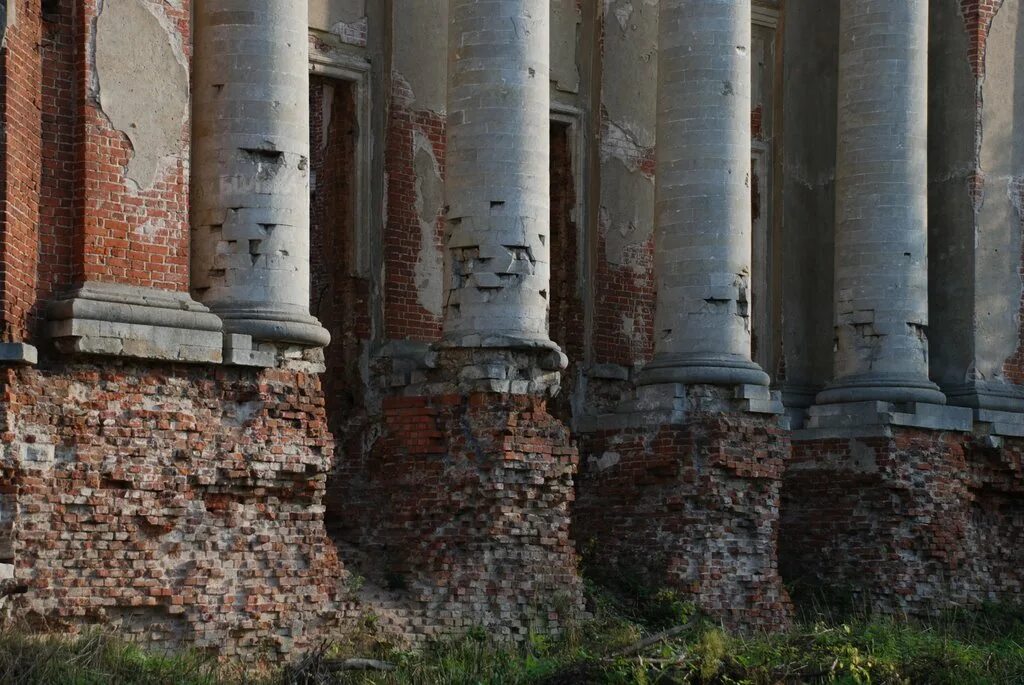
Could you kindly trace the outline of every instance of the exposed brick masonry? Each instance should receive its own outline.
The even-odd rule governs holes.
[[[976,78],[984,77],[985,61],[985,50],[988,34],[993,19],[1003,4],[1003,0],[959,0],[961,12],[970,41],[969,58]]]
[[[423,248],[416,206],[415,133],[419,132],[428,138],[432,145],[434,154],[443,173],[445,144],[445,119],[434,112],[410,109],[403,103],[412,99],[401,79],[395,77],[392,81],[392,102],[388,124],[386,162],[387,188],[387,221],[384,231],[384,241],[388,246],[385,256],[385,336],[394,339],[405,338],[429,342],[439,339],[441,332],[441,319],[425,309],[417,297],[417,285],[414,268],[419,252]],[[436,247],[440,250],[443,245],[443,219],[439,215]]]
[[[578,455],[564,426],[548,414],[543,399],[505,394],[479,393],[393,398],[384,400],[382,432],[355,471],[345,498],[347,510],[338,535],[371,561],[363,567],[373,581],[392,590],[410,616],[412,635],[457,634],[474,626],[483,626],[499,637],[523,639],[533,630],[558,630],[580,607],[575,551],[569,536],[569,514]]]
[[[570,359],[570,364],[562,376],[561,392],[552,402],[551,410],[566,424],[571,420],[570,400],[574,392],[577,378],[584,364],[585,330],[584,300],[579,278],[580,250],[578,227],[575,219],[576,195],[569,127],[552,123],[551,131],[551,283],[550,288],[549,335]]]
[[[860,606],[893,613],[933,614],[950,605],[993,601],[1015,603],[1024,599],[1024,579],[1016,550],[1024,530],[1024,444],[1019,440],[1008,441],[1004,449],[986,446],[987,440],[962,434],[896,429],[891,437],[793,442],[793,458],[786,472],[782,503],[781,564],[786,579],[806,587],[825,587]]]
[[[356,144],[358,132],[353,85],[347,82],[318,77],[310,79],[312,195],[311,200],[311,311],[331,334],[331,345],[325,349],[325,361],[330,371],[323,379],[331,430],[337,435],[344,435],[344,423],[363,405],[360,357],[370,336],[368,279],[361,277],[357,269],[355,212],[356,188]]]
[[[3,303],[2,341],[22,341],[27,339],[30,311],[35,303],[37,252],[37,227],[39,218],[40,196],[41,115],[40,110],[41,73],[42,69],[39,47],[41,30],[38,1],[18,3],[19,22],[9,30],[0,60],[3,73],[0,85],[0,103],[4,122],[17,122],[17,125],[5,125],[0,136],[0,182],[3,194],[0,209],[0,298]]]
[[[6,371],[3,377],[3,485],[14,486],[18,513],[12,530],[18,575],[31,589],[14,604],[17,615],[53,627],[110,622],[140,639],[168,646],[190,644],[225,654],[280,654],[312,645],[331,625],[336,627],[346,606],[335,590],[344,572],[323,527],[322,500],[332,448],[318,378],[297,372],[139,366],[107,361],[102,364],[49,365],[38,370]]]
[[[708,386],[692,386],[686,396],[687,415],[683,421],[616,430],[605,430],[580,436],[582,453],[587,455],[578,477],[578,499],[573,518],[574,536],[589,565],[604,573],[642,580],[654,587],[676,587],[699,606],[734,627],[778,627],[788,621],[789,600],[782,585],[777,562],[779,499],[789,440],[776,417],[751,414],[731,404],[730,391]]]

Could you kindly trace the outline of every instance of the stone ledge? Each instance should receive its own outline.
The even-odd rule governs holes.
[[[987,419],[981,418],[982,414],[1004,417],[1001,422],[1008,420],[1012,423],[1024,421],[1024,387],[1005,381],[987,381],[980,380],[961,385],[943,388],[950,404],[974,409],[976,418],[979,422],[993,423]],[[1016,420],[1009,418],[1015,414],[1019,416]]]
[[[0,343],[0,363],[11,364],[34,365],[38,363],[38,353],[37,348],[31,345],[23,343]]]
[[[88,354],[195,363],[220,363],[223,359],[223,326],[220,318],[184,293],[110,283],[89,282],[60,299],[51,302],[47,310],[49,320],[48,332],[59,352],[70,354]]]
[[[984,424],[988,434],[1009,437],[1024,437],[1024,413],[980,408],[974,408],[974,415],[975,421],[980,424]]]
[[[903,427],[942,431],[972,432],[974,413],[966,408],[926,403],[914,403],[898,404],[881,401],[859,402],[816,405],[809,409],[806,427],[793,433],[793,440],[805,440],[868,437],[891,437],[893,427]]]
[[[577,432],[590,433],[609,430],[620,430],[683,423],[695,408],[694,402],[705,403],[710,401],[714,404],[713,409],[726,413],[738,411],[782,417],[785,411],[779,393],[764,386],[753,384],[743,384],[724,389],[729,398],[693,398],[688,388],[695,387],[677,383],[667,383],[654,385],[640,385],[633,393],[633,397],[624,399],[617,404],[613,413],[585,416],[578,421]]]

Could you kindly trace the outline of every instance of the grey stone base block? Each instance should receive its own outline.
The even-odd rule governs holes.
[[[944,388],[949,404],[974,408],[1004,412],[1014,412],[1024,414],[1024,387],[1007,382],[979,380],[966,384]]]
[[[944,431],[972,432],[974,415],[970,409],[930,403],[910,403],[900,404],[876,401],[819,404],[810,408],[805,428],[794,433],[793,438],[798,440],[864,437],[889,435],[892,427],[908,427]]]
[[[975,419],[981,432],[991,435],[1010,437],[1024,437],[1024,413],[980,408],[973,409]]]
[[[582,417],[577,428],[579,432],[591,432],[683,423],[691,412],[697,409],[729,413],[738,411],[779,416],[781,421],[785,410],[779,394],[762,385],[736,385],[730,390],[712,384],[718,391],[714,393],[693,393],[689,390],[698,384],[689,386],[677,383],[666,383],[654,385],[642,385],[617,404],[613,413]]]
[[[224,334],[224,340],[223,359],[224,363],[229,365],[271,368],[277,366],[277,357],[276,352],[272,350],[254,349],[253,341],[251,336],[238,334]]]
[[[795,429],[803,427],[808,417],[808,409],[815,404],[815,398],[822,388],[813,386],[784,383],[779,388],[787,417],[789,418],[791,426]]]
[[[89,354],[194,363],[220,363],[223,358],[222,320],[202,305],[192,300],[188,294],[111,283],[89,282],[49,305],[47,312],[49,320],[48,331],[58,351],[70,354]]]
[[[0,343],[0,363],[13,364],[34,365],[38,363],[38,349],[31,345],[23,343]]]

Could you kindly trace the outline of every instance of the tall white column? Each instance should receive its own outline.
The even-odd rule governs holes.
[[[206,0],[196,3],[194,32],[195,54],[192,184],[193,222],[192,245],[192,284],[194,296],[222,318],[226,332],[251,335],[256,340],[318,347],[329,343],[329,335],[309,313],[309,188],[308,3],[295,0]]]
[[[834,359],[835,382],[818,396],[818,404],[868,400],[900,402],[913,401],[944,403],[946,399],[928,377],[927,164],[928,0],[840,0],[840,23],[835,285],[836,349]]]
[[[751,359],[750,291],[751,277],[751,0],[661,0],[660,9],[658,81],[655,266],[658,286],[654,359],[643,371],[641,383],[769,384],[769,377]]]
[[[449,285],[444,320],[444,343],[457,347],[554,347],[548,335],[550,224],[549,137],[550,115],[549,53],[549,3],[545,0],[449,0],[449,75],[446,165]]]

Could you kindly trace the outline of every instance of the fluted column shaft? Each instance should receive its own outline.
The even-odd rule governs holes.
[[[928,0],[840,0],[840,22],[835,287],[836,350],[834,360],[835,383],[819,395],[818,403],[870,400],[944,402],[944,397],[928,379],[927,157]]]
[[[751,359],[751,330],[749,308],[751,280],[751,4],[750,0],[661,0],[659,29],[655,264],[658,286],[654,359],[644,370],[642,382],[725,383],[768,384],[768,377]]]
[[[544,0],[449,0],[449,73],[446,170],[449,281],[444,322],[444,339],[448,345],[467,347],[553,346],[547,333],[549,266],[550,182],[549,4]]]
[[[309,313],[309,196],[308,3],[291,0],[206,0],[195,5],[195,43],[193,181],[192,287],[196,298],[222,317],[227,332],[250,334],[255,340],[320,346],[329,342],[329,335]]]

